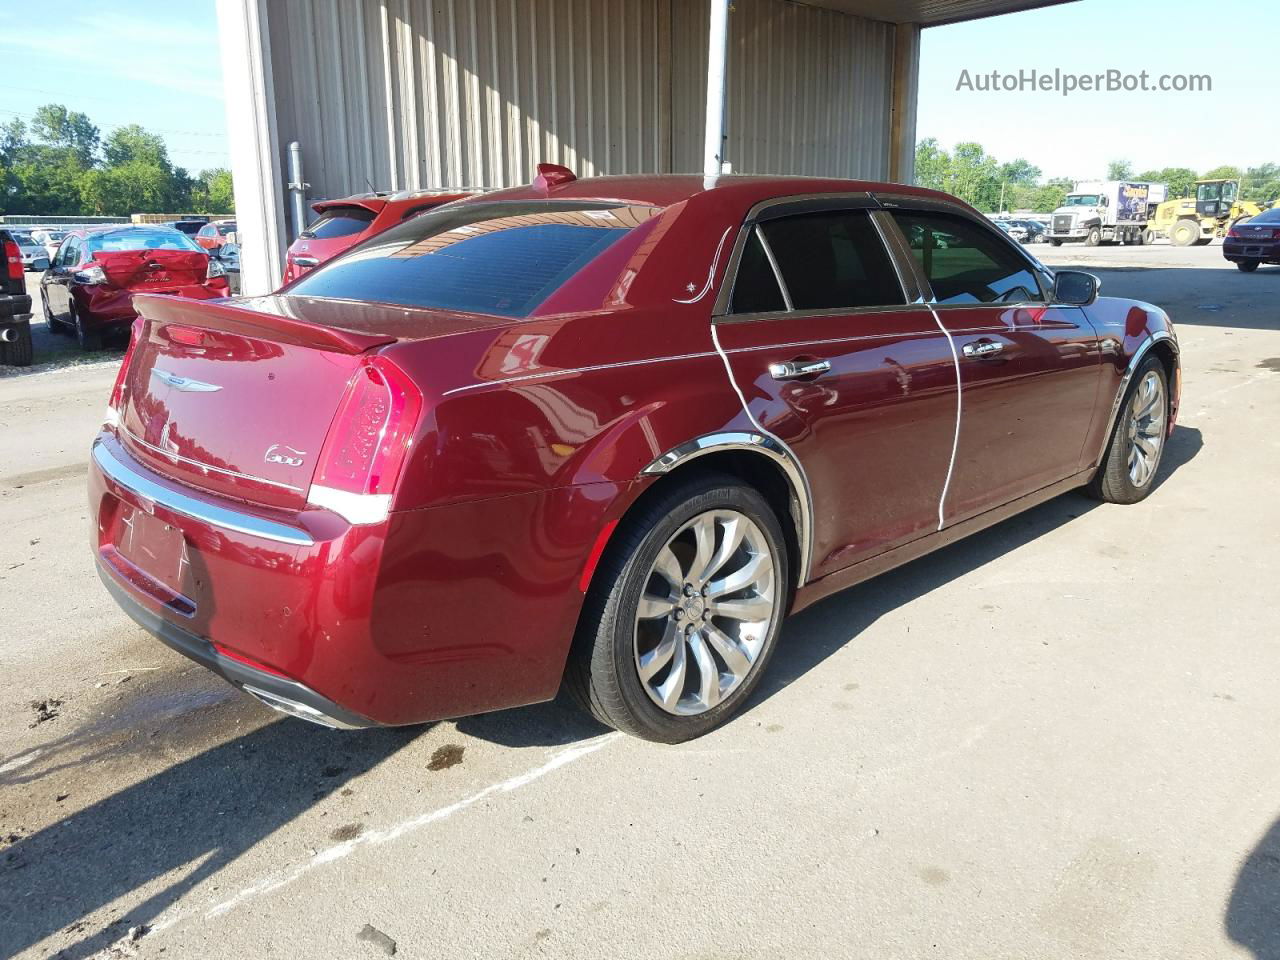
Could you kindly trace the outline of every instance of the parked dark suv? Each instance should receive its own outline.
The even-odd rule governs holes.
[[[21,366],[29,365],[32,361],[33,353],[30,325],[31,299],[26,290],[24,268],[20,249],[8,231],[0,229],[0,246],[3,250],[4,265],[0,275],[0,363]]]

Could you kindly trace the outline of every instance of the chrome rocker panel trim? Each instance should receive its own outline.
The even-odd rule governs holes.
[[[812,496],[807,477],[795,454],[779,439],[753,432],[725,432],[698,437],[674,447],[653,461],[641,471],[642,475],[660,475],[668,473],[675,468],[707,454],[728,451],[746,451],[766,456],[780,467],[787,479],[796,507],[793,511],[799,553],[796,576],[796,587],[803,587],[808,581],[811,560],[813,517]]]

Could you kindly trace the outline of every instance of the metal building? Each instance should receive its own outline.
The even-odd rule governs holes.
[[[712,170],[726,164],[735,172],[827,175],[911,181],[921,27],[1045,6],[1065,0],[564,0],[219,0],[219,22],[245,292],[265,292],[277,284],[295,203],[367,191],[462,187],[493,188],[527,182],[537,161],[564,163],[581,175]],[[304,183],[289,184],[289,144],[299,144]]]

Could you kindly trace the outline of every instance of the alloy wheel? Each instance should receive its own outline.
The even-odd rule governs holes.
[[[763,531],[747,516],[732,509],[714,509],[695,516],[670,538],[655,559],[638,604],[634,637],[635,666],[647,695],[665,712],[683,716],[700,715],[720,704],[744,682],[762,653],[774,616],[778,598],[774,559]]]
[[[1150,370],[1143,378],[1134,394],[1127,427],[1128,445],[1127,466],[1130,480],[1135,488],[1142,488],[1152,480],[1158,466],[1164,445],[1167,410],[1163,380],[1156,370]]]

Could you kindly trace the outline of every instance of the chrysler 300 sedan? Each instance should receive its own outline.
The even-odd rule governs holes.
[[[743,707],[776,651],[784,615],[1076,487],[1115,503],[1135,503],[1149,494],[1178,407],[1178,346],[1168,315],[1150,304],[1100,297],[1090,274],[1049,271],[967,205],[938,192],[884,183],[769,177],[577,179],[563,168],[544,166],[533,185],[470,199],[408,221],[354,247],[274,295],[215,303],[139,294],[131,347],[91,454],[92,547],[102,579],[122,607],[155,636],[275,708],[331,726],[416,723],[548,700],[564,685],[602,722],[639,736],[672,743],[705,733]]]

